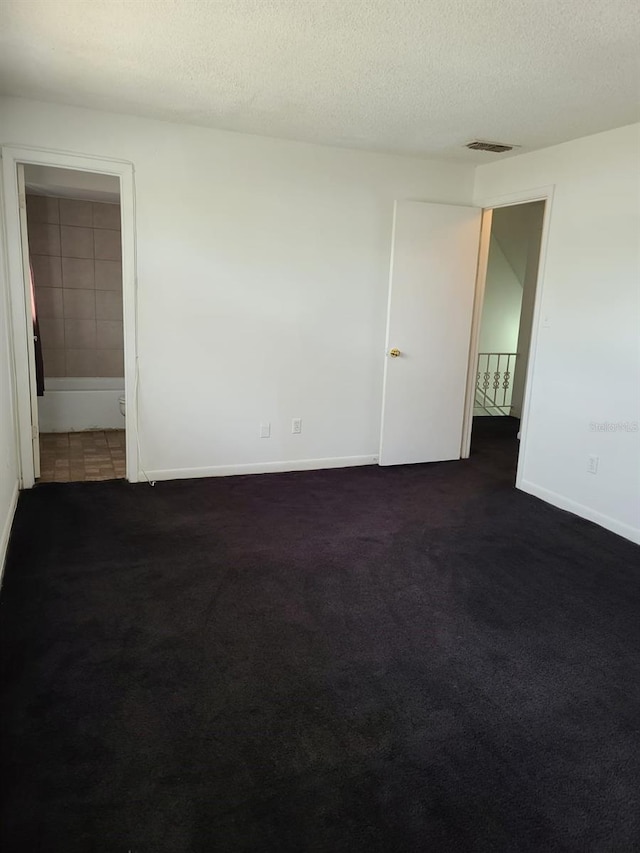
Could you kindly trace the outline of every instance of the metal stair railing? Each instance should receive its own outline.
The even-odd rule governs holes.
[[[476,381],[476,390],[474,402],[474,409],[479,408],[488,415],[504,416],[509,414],[511,405],[512,387],[512,380],[517,354],[513,353],[503,353],[489,352],[478,354]]]

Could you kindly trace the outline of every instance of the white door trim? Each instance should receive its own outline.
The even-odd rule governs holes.
[[[2,145],[2,160],[3,197],[9,284],[11,340],[15,378],[15,398],[18,426],[18,451],[20,484],[21,488],[31,488],[35,483],[32,441],[32,423],[30,399],[28,346],[32,345],[32,331],[29,331],[30,317],[25,300],[19,210],[17,167],[19,163],[50,166],[109,175],[120,178],[123,291],[124,353],[126,416],[126,465],[127,479],[131,482],[138,482],[140,475],[139,471],[137,399],[137,296],[135,242],[135,201],[133,164],[126,161],[72,154],[51,150],[9,145]]]
[[[474,203],[485,210],[489,210],[539,201],[545,201],[539,263],[536,284],[529,355],[523,395],[523,401],[520,426],[520,443],[515,486],[521,490],[524,476],[531,397],[532,378],[535,372],[535,363],[538,347],[549,233],[555,184],[542,187],[519,191],[485,199],[474,199]],[[482,307],[486,278],[486,262],[484,268],[484,275],[479,274],[476,289],[476,298],[479,302],[478,310],[474,312],[474,326],[471,337],[470,368],[475,384],[475,374]],[[474,394],[467,394],[461,458],[468,458],[470,449]]]
[[[17,169],[22,260],[23,268],[23,291],[25,300],[28,330],[31,335],[30,342],[36,340],[33,318],[33,285],[31,272],[27,222],[25,177],[23,164],[19,163]],[[31,422],[36,428],[32,430],[32,443],[31,443],[35,477],[40,477],[40,459],[37,384],[36,352],[34,346],[27,346],[30,394]]]

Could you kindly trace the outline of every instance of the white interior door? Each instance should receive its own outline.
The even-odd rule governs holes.
[[[465,396],[482,211],[472,207],[404,201],[395,204],[387,332],[380,458],[381,466],[460,459]]]
[[[26,313],[30,394],[34,472],[34,478],[40,477],[40,457],[38,419],[38,409],[34,329],[35,307],[35,302],[31,279],[29,245],[28,240],[24,167],[21,163],[17,167],[21,243]]]

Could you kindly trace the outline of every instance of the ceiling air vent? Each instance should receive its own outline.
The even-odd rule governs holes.
[[[513,150],[514,146],[512,145],[481,141],[473,141],[466,145],[467,148],[473,150],[477,150],[495,153],[502,153],[508,151]]]

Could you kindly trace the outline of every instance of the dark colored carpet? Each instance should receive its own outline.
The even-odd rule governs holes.
[[[46,485],[21,495],[0,604],[2,655],[2,853],[277,851],[330,853],[508,851],[624,853],[640,849],[640,549],[616,536],[512,489],[515,445],[512,424],[479,424],[470,461],[390,469],[368,468],[131,486],[123,482]]]

